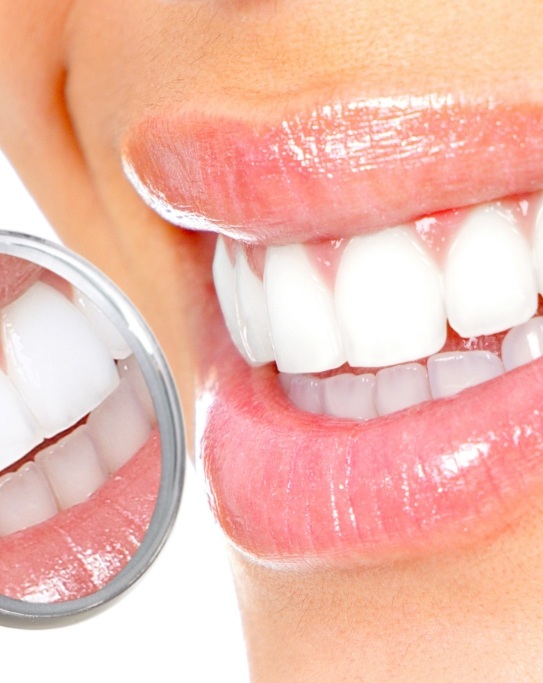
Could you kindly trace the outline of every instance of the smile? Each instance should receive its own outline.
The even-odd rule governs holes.
[[[359,237],[325,243],[263,248],[259,251],[219,239],[214,257],[214,280],[226,325],[239,352],[253,365],[275,361],[280,373],[280,381],[293,404],[310,412],[362,420],[388,414],[428,400],[450,396],[540,357],[543,352],[543,318],[536,316],[539,291],[543,290],[543,203],[540,193],[513,200],[504,200],[440,217],[426,217],[414,223]]]
[[[2,369],[0,376],[1,433],[0,438],[0,586],[2,594],[20,599],[52,602],[80,597],[105,585],[128,561],[141,540],[154,505],[157,481],[156,462],[160,463],[160,449],[153,404],[131,348],[95,304],[59,277],[26,262],[3,257],[0,316]],[[62,556],[66,564],[61,574],[55,569]],[[101,549],[105,551],[100,566],[95,565]],[[147,473],[147,483],[137,482],[142,473]],[[127,516],[133,516],[128,530]]]
[[[210,505],[233,545],[264,563],[361,563],[451,549],[492,537],[515,522],[543,484],[543,369],[541,362],[542,321],[538,315],[541,286],[541,189],[542,111],[536,107],[457,103],[451,97],[322,107],[310,114],[297,114],[272,127],[224,119],[191,118],[169,112],[152,116],[130,130],[124,149],[125,172],[145,201],[164,217],[182,227],[219,233],[213,265],[203,258],[201,282],[195,282],[197,361],[196,454],[206,476]],[[209,305],[208,278],[212,267],[219,304]]]

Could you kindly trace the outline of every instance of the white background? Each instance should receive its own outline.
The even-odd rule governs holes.
[[[205,683],[217,681],[244,683],[248,680],[239,617],[225,554],[223,537],[211,518],[205,503],[201,486],[189,463],[180,514],[173,532],[163,552],[140,582],[110,609],[78,624],[55,629],[35,630],[1,628],[0,643],[2,679],[11,683],[55,680],[59,683],[78,681],[135,681]],[[4,158],[0,154],[0,229],[13,230],[54,238],[54,234],[26,193]]]

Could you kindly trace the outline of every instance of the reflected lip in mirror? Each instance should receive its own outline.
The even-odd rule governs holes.
[[[0,279],[1,373],[0,402],[4,402],[4,442],[0,456],[0,615],[11,623],[18,618],[27,624],[56,623],[57,618],[77,617],[110,602],[138,579],[160,551],[179,507],[184,473],[184,441],[182,420],[177,396],[169,368],[149,328],[122,293],[90,264],[62,247],[40,239],[15,233],[0,232]]]

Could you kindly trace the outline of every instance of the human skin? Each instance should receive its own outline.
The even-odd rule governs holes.
[[[36,0],[0,4],[0,144],[65,242],[106,271],[130,296],[148,320],[168,356],[181,393],[191,444],[193,440],[195,344],[194,329],[200,313],[211,305],[209,238],[171,226],[146,207],[122,173],[121,152],[128,132],[150,112],[171,107],[185,114],[218,114],[260,124],[274,124],[284,113],[313,108],[316,102],[450,93],[483,101],[496,98],[509,103],[543,103],[543,44],[535,28],[543,23],[543,6],[536,1],[438,3],[418,0],[403,3],[348,0],[333,3],[305,0],[178,1],[134,0],[41,3]],[[304,568],[256,563],[233,547],[230,554],[246,636],[252,679],[258,683],[270,681],[539,681],[543,673],[543,524],[541,495],[534,494],[498,531],[414,555],[381,557],[378,563]]]

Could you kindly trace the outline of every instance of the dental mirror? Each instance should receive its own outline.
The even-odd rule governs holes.
[[[171,528],[179,506],[184,476],[184,441],[182,420],[174,383],[162,352],[145,322],[125,296],[93,266],[65,248],[39,238],[0,231],[0,622],[7,624],[37,625],[63,623],[110,603],[140,577],[158,554]]]

